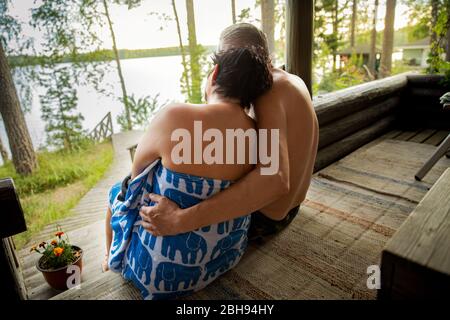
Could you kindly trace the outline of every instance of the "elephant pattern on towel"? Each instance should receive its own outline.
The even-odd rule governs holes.
[[[190,287],[195,285],[199,281],[201,274],[201,267],[195,267],[187,266],[180,264],[168,262],[161,262],[156,269],[155,286],[159,291],[161,282],[165,283],[164,284],[164,290],[168,291],[175,292],[179,291],[179,287],[183,282],[183,289],[187,289]]]
[[[118,196],[121,191],[120,184],[115,185],[110,192],[110,207],[112,211],[111,225],[113,230],[113,240],[110,253],[109,264],[111,271],[121,273],[124,278],[131,281],[140,291],[144,299],[167,299],[186,295],[201,289],[238,263],[247,246],[247,233],[250,223],[250,215],[201,228],[195,231],[173,236],[155,237],[142,227],[139,212],[142,205],[153,205],[148,198],[149,193],[161,194],[175,202],[182,208],[190,207],[228,187],[232,182],[194,176],[172,171],[164,167],[160,161],[155,161],[140,174],[129,183],[124,202],[119,200]]]
[[[218,252],[220,256],[226,252],[226,251],[234,247],[239,243],[241,242],[243,237],[245,236],[246,232],[245,230],[238,230],[233,232],[219,240],[213,250],[212,249],[211,257],[213,260]]]
[[[206,264],[206,273],[203,280],[207,281],[210,276],[214,278],[215,277],[223,273],[228,270],[233,266],[237,259],[241,257],[242,253],[237,249],[230,249],[221,254],[217,258],[210,261]]]
[[[194,232],[190,232],[182,234],[175,236],[169,236],[163,237],[161,247],[161,253],[168,258],[174,262],[176,254],[179,251],[181,255],[183,265],[184,264],[195,264],[197,260],[197,255],[201,254],[199,262],[202,262],[207,252],[207,244],[204,238],[200,236]]]

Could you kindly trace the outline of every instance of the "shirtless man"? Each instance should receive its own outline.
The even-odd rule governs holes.
[[[252,220],[248,239],[253,240],[278,232],[286,227],[293,220],[306,196],[311,181],[318,145],[318,122],[308,90],[300,78],[273,67],[273,88],[255,102],[255,111],[258,129],[279,129],[279,171],[273,175],[261,175],[260,163],[250,172],[226,190],[190,208],[181,209],[167,198],[157,195],[150,195],[151,201],[156,202],[155,206],[142,208],[140,214],[144,221],[143,226],[154,235],[173,235],[195,230],[201,227],[247,215],[252,212]],[[260,46],[268,50],[266,36],[259,30],[250,24],[236,24],[224,30],[221,36],[219,50],[227,50],[234,47]]]

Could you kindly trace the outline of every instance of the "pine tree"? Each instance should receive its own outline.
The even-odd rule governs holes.
[[[42,118],[46,123],[47,142],[52,145],[69,150],[73,150],[78,145],[85,133],[82,127],[83,116],[76,111],[77,105],[77,92],[71,79],[71,73],[68,67],[61,67],[48,74],[45,80],[47,89],[45,95],[40,96],[42,112]]]
[[[370,71],[373,76],[376,77],[377,70],[376,69],[377,42],[377,21],[378,14],[379,2],[378,0],[374,0],[373,21],[371,36],[370,47],[370,51],[368,65]]]
[[[387,0],[386,5],[385,27],[384,32],[382,53],[381,60],[381,76],[386,77],[391,74],[392,64],[392,58],[394,43],[394,28],[395,20],[396,0]]]
[[[3,119],[8,137],[10,150],[11,150],[13,163],[17,172],[24,175],[31,174],[37,166],[37,161],[30,135],[26,123],[8,63],[4,47],[10,40],[19,38],[20,26],[14,18],[7,14],[8,5],[8,1],[0,0],[0,112]]]
[[[262,30],[266,35],[270,53],[273,54],[275,50],[275,4],[274,0],[261,0],[261,15],[262,19],[261,20]]]
[[[203,99],[201,90],[202,78],[202,66],[200,60],[203,53],[203,48],[197,43],[196,28],[195,17],[194,4],[194,0],[186,0],[187,21],[188,33],[189,48],[190,56],[190,71],[191,81],[189,98],[189,102],[194,103],[201,103]]]

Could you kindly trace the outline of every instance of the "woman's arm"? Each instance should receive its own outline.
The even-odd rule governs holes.
[[[202,202],[190,208],[181,209],[167,198],[157,195],[151,195],[151,200],[157,203],[154,207],[142,207],[141,214],[144,221],[143,225],[147,230],[155,235],[173,235],[194,230],[209,225],[229,220],[249,214],[266,206],[289,192],[289,158],[287,146],[286,127],[286,117],[282,109],[276,104],[276,100],[266,97],[257,107],[258,129],[279,129],[279,169],[274,175],[261,175],[260,167],[265,167],[260,164],[251,172],[227,189]],[[279,220],[284,217],[280,215],[269,218]]]

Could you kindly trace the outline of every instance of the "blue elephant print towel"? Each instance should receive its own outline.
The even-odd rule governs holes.
[[[137,177],[130,182],[123,202],[118,198],[121,188],[120,182],[112,187],[109,197],[112,214],[111,222],[113,233],[113,238],[108,264],[113,272],[121,273],[124,278],[131,281],[140,291],[145,299],[167,299],[186,295],[203,288],[225,272],[236,266],[245,251],[247,243],[247,233],[250,222],[250,215],[190,232],[173,236],[156,237],[147,232],[140,224],[139,208],[143,205],[151,205],[148,194],[153,193],[162,195],[177,203],[181,208],[190,207],[230,186],[231,182],[178,173],[165,168],[158,159],[148,167]]]

